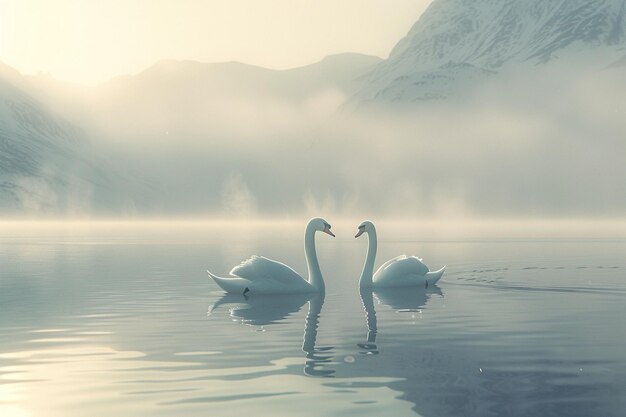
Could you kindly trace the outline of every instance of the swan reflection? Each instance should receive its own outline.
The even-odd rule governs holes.
[[[398,312],[414,312],[418,311],[425,306],[430,298],[433,294],[443,296],[443,293],[438,286],[432,285],[427,289],[415,287],[377,289],[374,291],[370,288],[360,288],[360,295],[362,303],[366,316],[366,321],[368,330],[366,342],[358,344],[361,354],[372,355],[377,355],[380,353],[376,341],[378,330],[378,324],[374,300],[374,296],[378,302],[386,305]]]
[[[304,369],[304,374],[309,376],[324,377],[331,377],[335,372],[334,370],[324,369],[324,366],[332,362],[334,347],[330,346],[320,347],[316,347],[316,341],[320,315],[324,303],[325,295],[323,292],[315,295],[309,302],[309,310],[306,317],[302,349],[305,353],[306,359]]]
[[[229,310],[230,316],[234,321],[255,326],[264,326],[278,323],[300,310],[305,303],[309,302],[309,309],[305,321],[302,350],[305,354],[305,362],[303,371],[305,375],[319,377],[329,377],[335,374],[334,370],[324,369],[333,359],[333,346],[316,347],[316,342],[320,316],[325,298],[324,292],[318,293],[291,294],[287,297],[283,295],[268,295],[246,296],[238,294],[226,294],[208,308],[208,315],[212,315],[220,306],[234,304]]]
[[[261,326],[277,323],[283,320],[292,314],[298,312],[306,302],[316,295],[312,293],[305,293],[301,294],[293,294],[288,297],[281,295],[246,296],[238,294],[226,294],[215,303],[209,307],[208,312],[209,315],[213,314],[220,306],[230,304],[236,304],[236,306],[229,309],[230,315],[235,321],[250,325]]]
[[[366,320],[368,329],[366,343],[359,343],[358,346],[362,349],[361,354],[375,355],[379,354],[378,348],[376,344],[376,339],[378,330],[376,313],[373,298],[373,292],[371,288],[367,288],[361,287],[360,292],[361,299],[366,315]]]

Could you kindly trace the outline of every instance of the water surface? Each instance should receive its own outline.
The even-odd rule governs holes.
[[[0,228],[0,416],[239,416],[243,415],[380,416],[624,416],[626,409],[626,235],[607,227],[604,232],[522,228],[484,231],[480,227],[443,235],[417,228],[379,228],[379,264],[402,253],[421,255],[431,268],[449,265],[439,286],[425,290],[359,292],[357,282],[366,251],[366,241],[353,239],[354,225],[335,225],[337,240],[324,235],[317,236],[318,251],[326,283],[326,294],[310,297],[259,297],[225,296],[203,271],[208,268],[221,275],[253,253],[284,261],[299,272],[306,273],[300,225],[229,226],[160,224],[131,227],[117,224],[104,227],[33,226]]]

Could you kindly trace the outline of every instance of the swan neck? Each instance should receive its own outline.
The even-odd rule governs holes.
[[[367,232],[369,242],[368,247],[367,255],[363,270],[361,275],[360,282],[360,287],[371,287],[373,281],[374,265],[377,249],[377,235],[375,230]]]
[[[323,291],[325,287],[318,260],[315,245],[315,230],[310,223],[305,230],[305,254],[308,266],[309,282],[317,291]]]

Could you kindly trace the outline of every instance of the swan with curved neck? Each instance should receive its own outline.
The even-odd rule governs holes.
[[[331,225],[322,218],[313,218],[308,223],[305,230],[304,243],[305,254],[308,266],[309,280],[307,281],[290,267],[282,263],[260,256],[253,256],[232,269],[230,273],[231,277],[219,277],[207,271],[208,275],[224,290],[230,293],[237,293],[245,295],[252,294],[281,294],[315,292],[324,292],[325,286],[315,248],[315,233],[319,231],[335,237],[331,230]]]
[[[360,279],[360,287],[365,288],[399,287],[416,286],[422,286],[427,288],[430,285],[437,283],[442,276],[446,266],[437,271],[431,272],[427,266],[422,262],[422,259],[412,256],[401,255],[386,262],[374,273],[374,265],[377,249],[377,238],[376,229],[373,223],[369,221],[364,221],[358,227],[358,232],[355,236],[356,239],[363,234],[368,234],[369,243],[366,260],[364,266]]]

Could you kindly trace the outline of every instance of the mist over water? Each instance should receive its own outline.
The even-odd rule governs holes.
[[[522,81],[502,79],[481,86],[460,99],[410,106],[356,106],[338,91],[324,91],[300,101],[290,102],[268,98],[231,98],[208,105],[178,108],[172,113],[160,113],[153,123],[137,124],[138,134],[110,134],[101,143],[105,154],[115,153],[118,169],[136,172],[151,188],[132,202],[139,212],[166,214],[210,214],[243,213],[269,216],[324,211],[346,216],[353,213],[395,216],[564,216],[621,217],[626,211],[624,123],[620,123],[625,111],[617,86],[626,85],[623,73],[608,70],[583,77],[565,76],[566,72],[546,72],[544,76]]]
[[[448,99],[409,103],[362,103],[353,97],[377,59],[348,54],[302,69],[279,72],[237,64],[206,64],[166,61],[136,76],[120,77],[96,88],[65,96],[58,92],[48,97],[47,107],[56,109],[77,128],[79,139],[89,141],[43,154],[44,162],[30,170],[36,173],[5,177],[16,185],[2,196],[3,213],[23,216],[190,217],[291,217],[322,212],[343,216],[480,218],[487,217],[623,217],[626,212],[625,126],[623,120],[626,110],[620,93],[626,85],[623,66],[577,71],[566,65],[553,64],[543,69],[518,67],[476,84],[469,83]],[[357,79],[350,78],[355,67],[363,75]],[[324,78],[329,72],[335,75],[330,83]],[[81,163],[66,163],[71,158]]]

